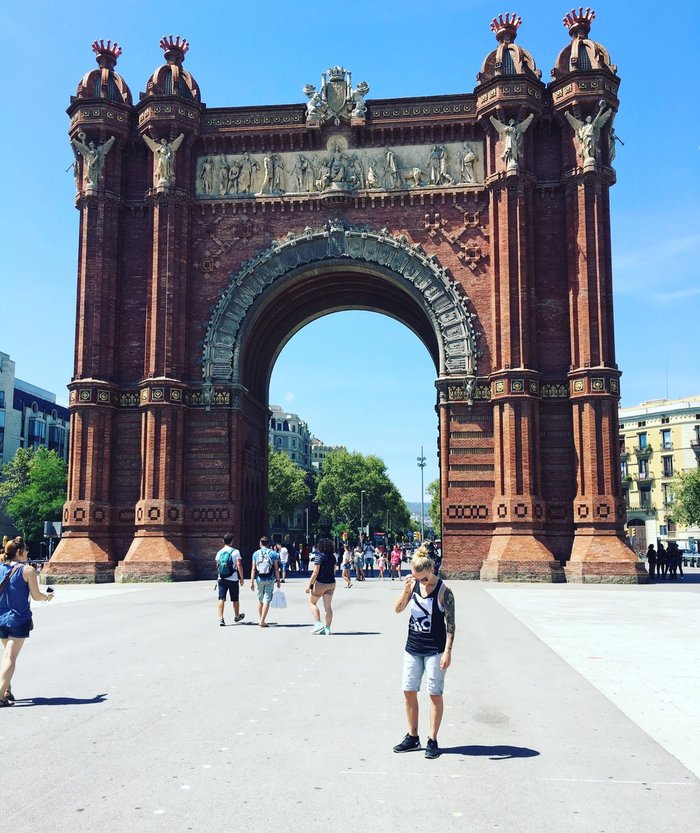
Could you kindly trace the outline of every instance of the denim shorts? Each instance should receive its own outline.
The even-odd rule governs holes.
[[[427,687],[429,695],[442,695],[444,690],[444,681],[446,670],[440,670],[440,664],[443,654],[423,655],[417,655],[404,651],[403,678],[403,691],[419,691],[424,672],[427,672]]]
[[[218,579],[218,599],[225,601],[228,593],[232,602],[237,602],[239,599],[239,580],[231,581],[227,579]]]
[[[261,579],[257,578],[257,594],[259,603],[270,603],[272,599],[275,583],[275,581],[271,579]]]
[[[0,626],[0,639],[4,640],[9,638],[20,639],[28,638],[33,627],[33,622],[31,618],[24,623],[6,626]]]

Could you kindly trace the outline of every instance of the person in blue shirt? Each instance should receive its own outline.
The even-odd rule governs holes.
[[[265,628],[269,627],[266,621],[275,585],[280,588],[281,584],[279,564],[279,555],[275,550],[268,547],[268,538],[264,536],[260,540],[260,548],[252,555],[251,590],[255,590],[257,585],[259,620],[260,627]]]
[[[12,706],[15,699],[11,689],[11,684],[15,669],[17,658],[33,626],[29,597],[35,600],[50,601],[53,597],[52,593],[42,593],[39,588],[36,570],[27,561],[29,554],[27,546],[22,537],[18,537],[6,544],[0,561],[0,636],[4,649],[0,672],[0,707]]]

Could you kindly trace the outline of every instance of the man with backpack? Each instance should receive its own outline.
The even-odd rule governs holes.
[[[229,594],[234,610],[234,621],[239,622],[244,618],[244,614],[240,613],[239,596],[239,589],[244,582],[243,566],[240,551],[232,547],[233,535],[227,532],[223,537],[224,547],[216,554],[216,561],[218,577],[218,609],[220,626],[225,626],[224,615],[224,610],[226,598]]]
[[[260,540],[260,549],[253,553],[251,579],[251,590],[255,590],[257,581],[258,604],[260,627],[267,628],[266,620],[273,594],[275,584],[280,589],[279,555],[275,550],[268,547],[268,538],[264,536]]]

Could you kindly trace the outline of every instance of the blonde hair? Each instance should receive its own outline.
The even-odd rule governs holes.
[[[4,546],[4,551],[1,558],[2,562],[7,562],[14,559],[18,551],[23,551],[28,549],[23,537],[22,536],[18,536],[11,540],[7,541]]]
[[[416,551],[411,560],[411,567],[416,573],[433,572],[434,562],[428,555],[427,548],[422,544]]]

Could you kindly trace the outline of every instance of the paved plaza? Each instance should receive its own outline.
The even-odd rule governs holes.
[[[242,593],[245,623],[219,628],[212,581],[149,585],[57,586],[54,602],[35,605],[35,629],[21,656],[14,684],[17,706],[0,711],[0,744],[11,789],[4,791],[0,829],[19,833],[188,833],[247,833],[313,831],[507,831],[511,833],[698,833],[700,810],[700,571],[689,570],[682,584],[642,586],[516,585],[456,582],[457,628],[453,665],[448,674],[440,759],[429,761],[419,752],[396,755],[391,749],[406,733],[399,682],[407,614],[393,614],[398,582],[367,581],[347,590],[338,582],[333,636],[312,636],[303,578],[286,582],[287,610],[270,612],[274,626],[264,631],[254,625],[255,600],[247,584]],[[420,736],[426,742],[427,696],[422,692]]]

